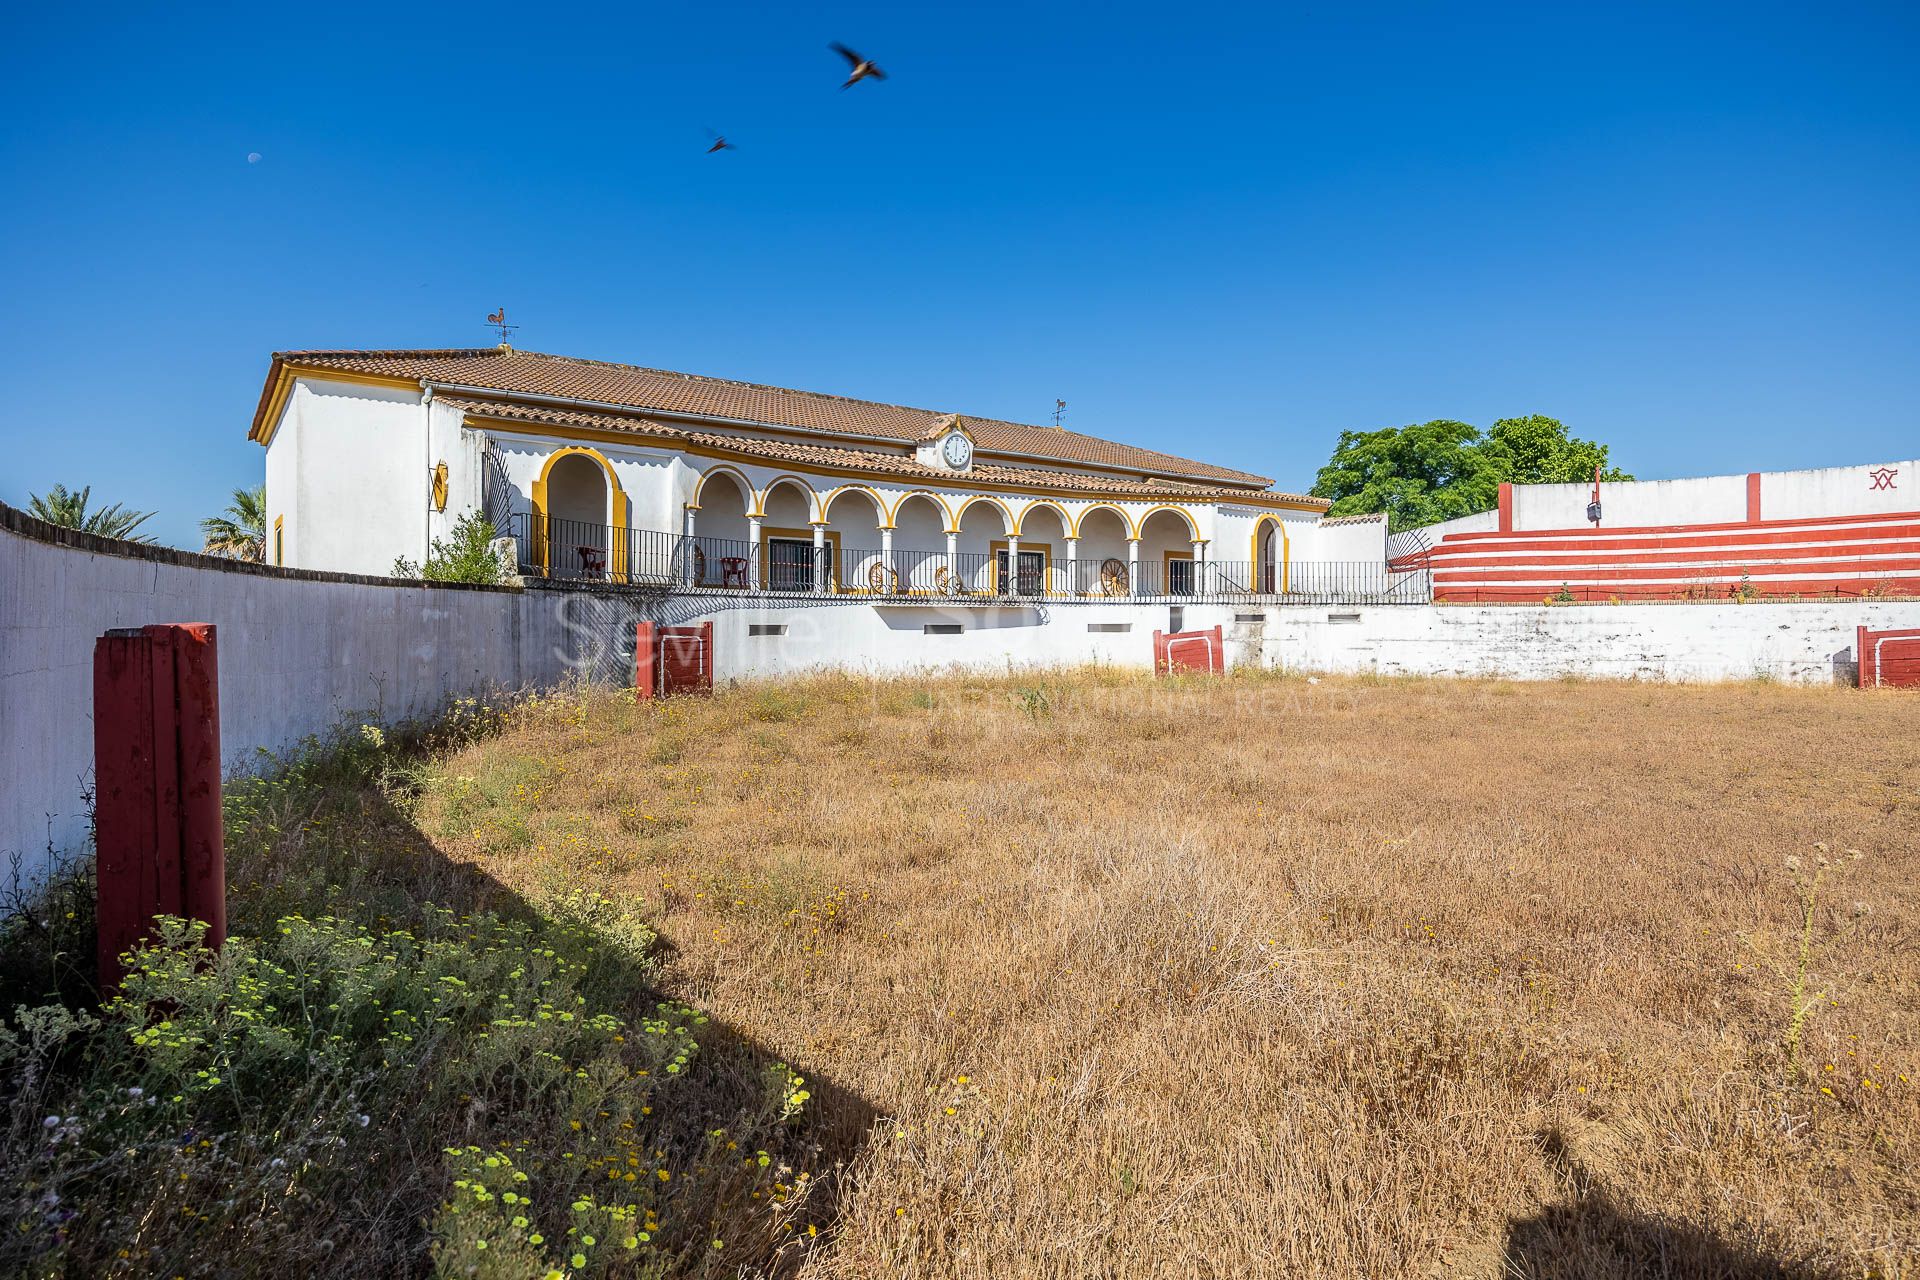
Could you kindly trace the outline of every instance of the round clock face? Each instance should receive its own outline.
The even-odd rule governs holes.
[[[971,442],[962,434],[955,432],[946,437],[942,446],[942,455],[947,464],[956,469],[965,468],[970,461],[972,452]]]

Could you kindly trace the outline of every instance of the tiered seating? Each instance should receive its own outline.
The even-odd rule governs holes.
[[[1920,512],[1679,526],[1456,533],[1428,550],[1395,560],[1395,569],[1432,568],[1435,600],[1457,602],[1719,600],[1785,596],[1804,597],[1920,596]]]

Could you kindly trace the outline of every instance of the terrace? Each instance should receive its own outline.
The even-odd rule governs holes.
[[[1212,559],[1204,543],[1190,542],[1182,549],[1151,545],[1146,538],[1038,538],[946,532],[944,547],[886,537],[876,546],[843,546],[842,532],[820,523],[808,528],[767,528],[758,540],[679,534],[520,513],[510,516],[501,529],[515,540],[518,569],[523,577],[722,593],[804,595],[839,603],[1003,605],[1009,601],[1063,603],[1423,604],[1431,601],[1431,571],[1421,568],[1394,570],[1383,562]],[[1142,533],[1158,533],[1150,519]]]

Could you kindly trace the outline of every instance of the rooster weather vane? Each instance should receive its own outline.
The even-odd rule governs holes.
[[[497,330],[502,345],[506,344],[510,333],[520,327],[516,325],[509,325],[505,319],[506,312],[503,305],[496,311],[488,315],[485,324]]]

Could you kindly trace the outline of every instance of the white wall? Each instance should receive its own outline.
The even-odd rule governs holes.
[[[1822,683],[1848,673],[1859,624],[1885,628],[1920,626],[1920,602],[1847,602],[1729,604],[1406,606],[1271,609],[1262,658],[1270,664],[1300,670],[1547,679],[1573,677],[1711,681],[1766,677],[1794,683]]]
[[[1760,473],[1762,519],[1772,520],[1828,515],[1908,512],[1920,510],[1920,460],[1901,461],[1788,472]],[[1877,472],[1889,468],[1895,473],[1883,482],[1893,487],[1876,489]]]
[[[275,517],[284,519],[288,566],[373,575],[389,573],[396,556],[422,560],[427,543],[432,458],[428,457],[427,414],[420,391],[302,378],[296,380],[267,452],[267,493],[269,537]]]
[[[1738,522],[1746,520],[1748,483],[1743,475],[1650,481],[1601,483],[1600,490],[1603,513],[1602,527]],[[1594,492],[1591,482],[1575,484],[1517,485],[1513,489],[1513,526],[1514,531],[1558,529],[1590,529],[1585,512]]]
[[[224,567],[203,557],[156,548],[124,553],[128,545],[66,533],[79,547],[48,542],[13,530],[46,528],[0,506],[0,809],[0,854],[44,855],[49,835],[61,851],[79,846],[88,821],[81,798],[92,772],[92,655],[95,641],[106,629],[166,622],[213,622],[217,630],[223,752],[230,763],[245,767],[260,748],[278,752],[351,718],[389,723],[435,711],[454,695],[486,689],[552,685],[571,670],[600,661],[600,635],[625,625],[583,623],[574,593],[429,586],[249,567]]]

